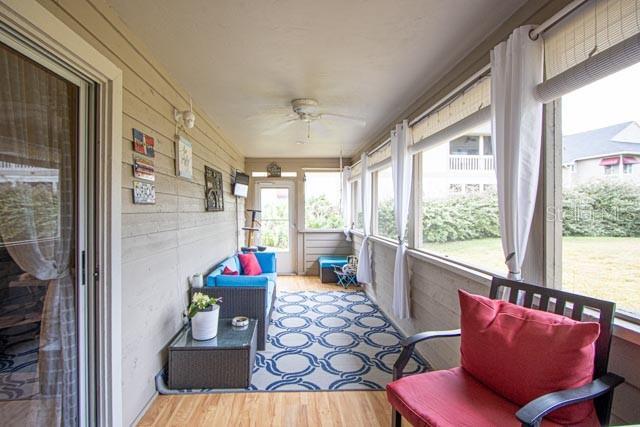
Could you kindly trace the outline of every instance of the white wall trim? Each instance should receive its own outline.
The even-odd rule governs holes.
[[[96,198],[98,263],[101,267],[96,293],[101,305],[97,308],[96,319],[99,334],[97,341],[98,370],[97,374],[98,392],[98,426],[122,426],[121,337],[121,157],[122,131],[122,71],[45,8],[34,0],[3,0],[0,4],[0,20],[17,32],[81,74],[99,85],[99,93],[97,141],[98,145],[96,152],[98,162],[96,176],[99,186]]]

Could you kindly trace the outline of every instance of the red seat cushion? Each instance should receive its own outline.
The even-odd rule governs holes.
[[[234,275],[239,275],[239,272],[231,269],[227,266],[225,266],[224,271],[223,269],[222,275],[231,275],[236,276]]]
[[[387,396],[390,403],[414,426],[471,426],[475,427],[492,426],[518,427],[520,423],[515,416],[519,407],[495,393],[474,378],[462,368],[458,367],[450,370],[437,371],[405,377],[387,385]],[[582,422],[581,426],[599,426],[595,410]],[[545,419],[541,426],[549,427],[560,425]]]
[[[555,391],[579,387],[592,381],[594,365],[594,343],[599,335],[599,324],[594,322],[579,322],[563,316],[523,307],[506,302],[469,294],[461,290],[459,294],[461,313],[461,365],[468,373],[495,392],[518,405],[523,405],[542,395]],[[585,402],[560,409],[548,415],[549,419],[562,424],[573,424],[582,421],[593,411],[593,402]]]
[[[262,270],[258,261],[254,253],[250,252],[245,254],[238,254],[239,261],[242,267],[243,274],[249,276],[254,276],[262,274]]]

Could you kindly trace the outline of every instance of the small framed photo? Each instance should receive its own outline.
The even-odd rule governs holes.
[[[178,134],[176,144],[176,176],[188,179],[193,179],[193,159],[192,146],[191,142]]]
[[[135,204],[155,204],[156,198],[155,188],[154,184],[137,181],[133,181],[133,196]]]

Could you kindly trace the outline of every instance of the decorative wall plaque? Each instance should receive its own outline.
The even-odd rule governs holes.
[[[282,173],[281,167],[274,162],[271,162],[267,167],[267,171],[268,177],[281,177],[281,171]]]
[[[138,181],[133,181],[133,196],[135,204],[155,204],[156,200],[155,186],[150,183],[146,183]]]
[[[155,157],[155,142],[154,138],[141,132],[140,130],[133,128],[133,148],[135,152],[145,155],[152,158]]]
[[[205,165],[205,195],[206,211],[223,211],[224,209],[223,184],[222,173]]]
[[[193,177],[192,173],[193,163],[192,145],[190,141],[183,137],[178,135],[176,143],[176,175],[183,178],[192,179]]]
[[[148,158],[140,155],[134,152],[133,159],[133,173],[135,178],[142,179],[150,181],[155,181],[155,170],[154,163],[153,159]]]

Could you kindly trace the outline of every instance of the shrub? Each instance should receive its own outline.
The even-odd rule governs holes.
[[[392,239],[397,240],[397,232],[395,220],[394,208],[394,204],[393,200],[386,200],[379,203],[376,214],[378,219],[378,234]]]
[[[563,204],[563,234],[569,236],[599,236],[622,237],[640,237],[640,186],[629,183],[599,181],[569,190],[565,190]]]
[[[499,237],[499,230],[497,202],[497,196],[495,192],[487,193],[457,196],[445,199],[433,200],[424,203],[422,223],[423,229],[423,241],[440,243],[455,241]]]

